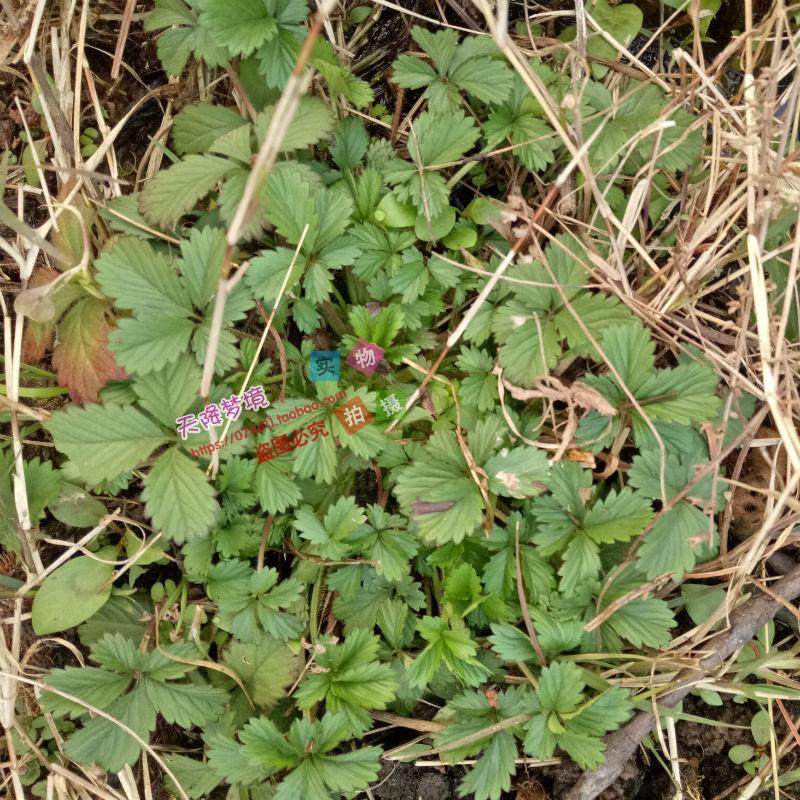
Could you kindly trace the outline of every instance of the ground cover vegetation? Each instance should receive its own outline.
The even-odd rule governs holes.
[[[3,436],[0,445],[1,560],[0,712],[7,796],[282,800],[406,796],[393,775],[408,764],[439,769],[462,798],[595,797],[614,784],[629,796],[787,796],[796,782],[799,571],[793,539],[799,506],[798,352],[800,8],[747,2],[739,16],[723,0],[653,3],[369,3],[291,0],[156,0],[152,3],[1,3],[18,22],[2,35],[9,89],[2,128]],[[728,737],[714,791],[679,737],[688,724]],[[638,783],[619,773],[638,764]]]

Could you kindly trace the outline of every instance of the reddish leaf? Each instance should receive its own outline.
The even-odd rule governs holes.
[[[28,320],[24,332],[22,346],[22,359],[26,362],[34,362],[39,361],[43,358],[48,347],[52,341],[55,324],[55,320],[45,323],[38,323]],[[54,280],[59,274],[56,270],[46,267],[38,266],[34,270],[29,281],[28,286],[32,288],[42,286]]]
[[[106,320],[106,303],[93,297],[85,297],[74,304],[59,325],[59,341],[53,352],[52,362],[57,371],[59,382],[68,388],[71,399],[77,402],[96,401],[100,390],[108,380],[123,379],[127,375],[116,363],[114,357],[106,347],[110,328]]]

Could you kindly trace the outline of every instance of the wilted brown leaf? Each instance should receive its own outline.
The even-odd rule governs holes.
[[[53,353],[52,362],[57,371],[59,381],[68,388],[71,399],[77,402],[97,401],[98,392],[107,381],[125,378],[125,372],[116,363],[114,357],[107,348],[110,327],[106,319],[106,302],[93,297],[85,297],[74,304],[59,325],[59,341]]]

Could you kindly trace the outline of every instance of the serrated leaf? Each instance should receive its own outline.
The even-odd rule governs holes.
[[[205,685],[173,682],[165,683],[145,676],[141,681],[153,706],[167,722],[187,728],[197,725],[205,725],[221,715],[228,697],[226,690]]]
[[[549,462],[544,451],[529,446],[520,446],[510,450],[504,449],[486,461],[485,470],[490,480],[490,489],[498,495],[523,499],[537,495],[546,489],[546,482],[549,476]]]
[[[44,679],[45,687],[50,687],[64,693],[78,698],[87,704],[104,709],[122,695],[131,683],[131,676],[118,674],[94,667],[69,667],[62,669],[54,670]],[[69,715],[76,718],[87,713],[87,707],[53,692],[45,691],[41,695],[40,702],[42,709],[58,716]]]
[[[711,420],[715,418],[721,406],[721,400],[715,393],[719,380],[710,367],[693,362],[670,369],[657,370],[643,383],[636,394],[645,414],[655,419],[687,425]]]
[[[140,208],[147,219],[158,225],[172,226],[185,213],[193,208],[195,204],[213,189],[222,178],[236,166],[232,161],[212,155],[191,154],[182,160],[159,172],[147,184],[141,195]]]
[[[183,454],[176,448],[171,448],[158,457],[144,481],[142,496],[146,504],[146,510],[156,528],[164,533],[166,537],[180,543],[190,539],[204,537],[210,531],[220,507],[214,498],[215,493],[198,464]]]
[[[207,762],[185,756],[174,754],[166,754],[162,757],[183,791],[193,800],[201,800],[210,795],[220,782],[220,778]],[[178,790],[169,775],[164,775],[170,789],[177,796]]]
[[[684,572],[691,570],[695,565],[700,548],[708,545],[716,533],[716,526],[703,511],[687,502],[681,501],[657,520],[652,529],[647,535],[639,548],[637,566],[644,571],[649,581],[665,573],[675,572],[674,580],[678,581],[682,579]]]
[[[459,786],[459,795],[463,797],[469,794],[474,794],[475,800],[499,800],[502,794],[511,788],[511,776],[516,773],[517,746],[514,736],[508,731],[499,731],[492,736],[489,745]]]
[[[126,373],[118,366],[108,348],[108,337],[111,329],[106,319],[107,305],[95,297],[85,297],[74,304],[60,322],[58,328],[58,341],[52,355],[52,363],[56,369],[59,381],[70,390],[70,398],[77,403],[97,401],[98,392],[109,380],[122,380]]]
[[[284,696],[285,689],[294,682],[298,669],[298,660],[286,644],[264,635],[257,643],[247,644],[234,640],[225,651],[223,657],[224,663],[241,678],[255,703],[269,708]]]
[[[665,647],[669,644],[671,637],[669,632],[676,624],[673,614],[666,602],[657,598],[634,598],[613,614],[606,623],[614,632],[637,648],[644,646],[655,648]]]
[[[394,678],[390,665],[381,663],[377,660],[379,639],[365,629],[350,629],[342,644],[327,644],[316,660],[324,670],[307,676],[300,685],[295,695],[300,708],[307,709],[324,699],[329,712],[341,712],[347,715],[353,733],[359,733],[371,726],[367,709],[384,709],[394,698],[398,684]]]
[[[587,511],[582,524],[582,530],[597,544],[610,543],[616,541],[625,541],[637,535],[643,530],[653,517],[653,511],[648,500],[626,486],[618,492],[612,489],[607,496],[597,502]]]
[[[117,724],[108,719],[99,716],[87,721],[82,728],[70,737],[65,744],[64,751],[69,758],[84,764],[95,764],[111,772],[120,772],[126,764],[133,764],[138,758],[141,751],[141,744]],[[120,698],[105,709],[110,716],[119,720],[134,732],[138,737],[146,742],[156,723],[156,712],[146,695],[142,686]]]
[[[409,137],[409,153],[414,161],[423,166],[441,166],[460,159],[476,142],[480,134],[472,119],[460,111],[443,116],[438,116],[427,110],[418,116]]]
[[[191,312],[191,305],[172,266],[162,254],[153,250],[149,243],[130,237],[121,237],[106,247],[95,263],[98,281],[104,294],[114,299],[118,308],[168,317],[187,317]]]
[[[225,134],[241,126],[244,121],[236,109],[208,103],[194,103],[185,107],[176,115],[172,131],[174,149],[180,155],[206,152],[215,141]]]
[[[133,383],[132,387],[138,398],[140,406],[154,416],[163,425],[171,427],[175,425],[176,418],[182,415],[196,399],[200,381],[200,370],[194,359],[189,355],[181,353],[175,363],[163,369],[152,371],[145,375],[139,375]]]
[[[469,476],[465,462],[452,433],[437,430],[430,439],[428,451],[399,472],[394,492],[403,510],[416,524],[422,537],[433,543],[460,542],[480,525],[483,517],[483,502],[478,488]]]
[[[115,478],[139,465],[157,447],[166,441],[164,434],[153,422],[132,407],[127,408],[108,404],[69,408],[57,411],[44,425],[53,437],[57,449],[66,454],[77,467],[83,477],[92,484]]]
[[[333,131],[335,120],[328,106],[318,98],[310,96],[302,96],[300,100],[285,135],[281,141],[278,152],[284,153],[304,149],[324,139]],[[268,106],[259,116],[256,123],[257,137],[260,143],[266,135],[273,118],[277,106]]]
[[[182,240],[180,245],[182,254],[181,275],[183,284],[193,305],[201,309],[206,308],[215,293],[223,265],[225,249],[225,236],[222,229],[210,226],[202,229],[194,228],[189,235],[189,239]]]
[[[259,465],[256,470],[255,485],[261,507],[270,514],[284,513],[289,508],[294,507],[302,498],[301,488],[293,478],[288,468],[281,464],[273,461],[269,461]]]
[[[520,661],[524,662],[537,660],[537,656],[529,637],[520,630],[512,625],[503,623],[499,624],[491,624],[492,634],[488,639],[497,654],[505,661],[514,662]]]
[[[264,43],[270,41],[277,32],[278,28],[276,20],[269,14],[266,3],[247,0],[207,0],[203,6],[200,18],[202,23],[211,33],[218,42],[229,49],[233,54],[246,56],[251,54]]]
[[[118,362],[130,373],[144,374],[153,370],[159,370],[177,359],[180,354],[188,349],[189,341],[195,328],[194,322],[185,318],[164,316],[147,313],[119,320],[117,327],[112,331],[109,341],[109,347]]]
[[[581,701],[585,683],[582,677],[580,668],[572,662],[566,661],[556,661],[543,669],[540,677],[539,686],[536,693],[543,709],[564,714],[575,710]]]

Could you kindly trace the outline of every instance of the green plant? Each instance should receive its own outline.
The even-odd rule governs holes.
[[[52,369],[34,377],[63,383],[73,402],[14,428],[15,441],[48,434],[54,458],[30,458],[17,476],[15,448],[0,449],[0,540],[31,568],[32,628],[40,636],[75,629],[94,666],[54,668],[45,677],[40,707],[56,719],[64,750],[47,745],[48,756],[117,772],[134,765],[165,724],[181,729],[193,747],[160,748],[173,790],[199,800],[224,786],[239,798],[337,798],[361,792],[377,778],[386,737],[374,726],[434,706],[404,758],[434,753],[449,765],[475,759],[458,792],[492,800],[511,790],[520,757],[546,760],[559,753],[587,771],[606,762],[606,736],[653,703],[750,588],[737,571],[726,504],[744,480],[733,452],[757,432],[755,362],[764,337],[728,334],[734,323],[712,316],[709,296],[743,274],[724,260],[749,257],[738,206],[731,226],[720,233],[697,220],[718,196],[703,170],[729,158],[709,120],[721,111],[683,73],[653,78],[620,58],[645,21],[636,5],[593,1],[585,54],[574,27],[548,39],[551,54],[531,59],[489,37],[413,26],[410,36],[423,53],[393,54],[387,83],[370,82],[344,43],[366,36],[379,17],[360,5],[326,21],[342,27],[336,48],[306,28],[305,1],[158,0],[146,19],[165,71],[196,93],[176,111],[159,169],[136,191],[65,215],[53,239],[54,269],[39,268],[16,302],[28,329],[27,354],[39,361],[53,342]],[[723,702],[714,682],[742,697],[796,699],[797,691],[774,670],[796,668],[795,652],[771,638],[767,647],[722,660],[697,692],[710,703]],[[798,337],[789,236],[797,216],[793,206],[764,225],[770,290],[788,340]],[[30,566],[39,535],[28,531],[49,514],[83,543],[55,570]],[[343,364],[339,383],[315,381],[308,368],[312,351],[349,353],[364,340],[383,353],[372,374]],[[257,432],[264,408],[247,408],[192,430],[181,423],[256,386],[270,397],[270,424]],[[762,710],[753,719],[754,745],[735,746],[728,755],[753,774],[766,765],[769,729]],[[78,141],[88,162],[96,154],[97,132],[87,127]],[[351,431],[343,410],[355,403],[369,423]],[[311,71],[308,86],[289,78],[301,53]],[[401,399],[392,415],[378,412],[389,390]],[[720,258],[704,260],[712,242],[723,243]],[[713,341],[738,346],[735,363]],[[763,531],[746,557],[760,560]],[[15,512],[24,477],[25,514]],[[584,55],[592,68],[570,69]]]

